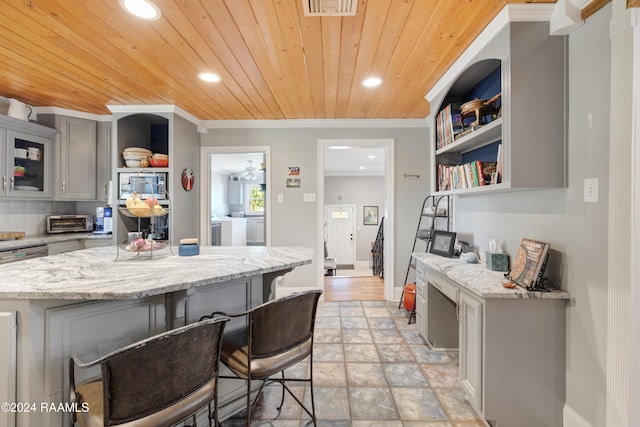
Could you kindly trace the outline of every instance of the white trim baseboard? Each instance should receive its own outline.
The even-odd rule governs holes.
[[[307,291],[318,288],[314,287],[295,287],[279,286],[277,284],[275,288],[276,292],[275,297],[276,299],[284,297],[293,294],[297,292],[302,292]],[[320,300],[323,300],[324,295],[322,295]]]

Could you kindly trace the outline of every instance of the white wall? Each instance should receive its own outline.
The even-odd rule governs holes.
[[[355,213],[356,223],[356,261],[369,261],[371,250],[371,243],[375,241],[384,210],[385,212],[384,199],[385,178],[382,176],[325,176],[324,197],[325,204],[354,204],[356,207]],[[378,206],[379,216],[379,225],[363,225],[363,210],[364,206]]]
[[[514,192],[492,195],[458,197],[455,202],[455,229],[472,237],[472,241],[483,251],[487,249],[489,238],[496,238],[514,259],[519,243],[523,237],[549,242],[554,253],[557,272],[562,288],[570,292],[572,297],[567,309],[566,405],[593,427],[605,426],[607,317],[607,253],[609,114],[609,96],[610,54],[609,23],[612,8],[608,5],[569,36],[569,56],[568,185],[566,189]],[[599,203],[583,203],[583,182],[585,178],[599,178]],[[541,174],[546,165],[539,165]],[[591,126],[588,119],[589,113],[592,117]],[[536,120],[534,111],[530,119]]]

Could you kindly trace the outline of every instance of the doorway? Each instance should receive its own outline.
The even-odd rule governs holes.
[[[341,201],[327,200],[325,184],[325,179],[337,173],[357,176],[365,174],[360,166],[368,167],[348,160],[350,152],[365,149],[375,149],[382,153],[382,159],[378,158],[377,161],[382,160],[381,169],[378,174],[381,181],[374,191],[376,196],[381,198],[379,203],[373,203],[377,208],[377,216],[387,224],[393,224],[394,211],[393,200],[393,185],[394,139],[327,139],[318,141],[318,218],[321,223],[318,228],[318,253],[322,254],[324,250],[325,234],[325,205],[349,203],[346,199]],[[384,226],[384,253],[383,257],[384,273],[382,278],[384,299],[394,301],[394,234],[393,225]],[[370,225],[368,220],[360,217],[360,212],[368,202],[364,200],[356,205],[354,216],[357,232],[361,229],[374,232],[378,230],[378,224]],[[355,243],[361,245],[365,244],[367,253],[371,251],[370,244],[374,240],[369,238],[361,239],[354,238]],[[318,275],[320,284],[325,282],[325,271],[323,263],[319,263]],[[338,163],[344,164],[350,167],[349,171],[336,172],[331,170],[335,168]]]
[[[325,205],[325,236],[326,252],[329,258],[334,259],[337,264],[337,269],[345,268],[354,269],[356,260],[355,248],[356,246],[355,237],[356,239],[355,221],[354,217],[355,211],[355,205]]]
[[[270,245],[270,206],[268,202],[270,191],[270,146],[208,146],[201,148],[201,201],[201,210],[200,241],[205,245],[237,246]]]

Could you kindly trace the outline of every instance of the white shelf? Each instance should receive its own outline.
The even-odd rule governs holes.
[[[503,119],[499,118],[490,123],[475,130],[466,135],[465,135],[454,142],[441,148],[436,151],[436,155],[439,155],[447,153],[457,153],[462,154],[482,147],[502,139]]]

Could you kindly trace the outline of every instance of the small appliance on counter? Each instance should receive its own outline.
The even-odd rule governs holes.
[[[91,232],[94,228],[93,216],[91,215],[71,214],[73,215],[50,215],[46,217],[46,229],[47,233],[85,232]]]
[[[96,228],[94,233],[99,234],[105,234],[112,233],[113,229],[112,207],[107,206],[105,207],[100,207],[96,208]]]

